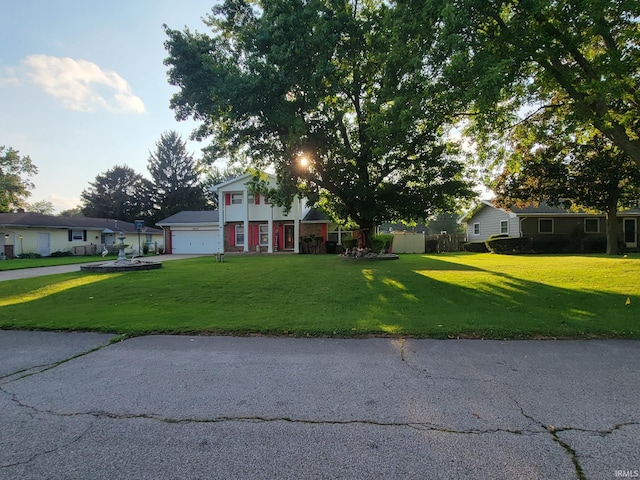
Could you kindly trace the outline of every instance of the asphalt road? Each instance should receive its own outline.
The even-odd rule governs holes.
[[[0,331],[0,479],[283,479],[615,479],[640,471],[640,341],[510,341],[385,339],[310,339],[243,337],[148,336],[113,342],[115,337],[102,334]]]

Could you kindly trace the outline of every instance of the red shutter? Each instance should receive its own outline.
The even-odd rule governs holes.
[[[259,203],[260,205],[260,195],[257,191],[254,195],[254,204],[258,205]]]
[[[230,205],[231,203],[231,195],[230,193],[226,193],[225,196],[225,205]]]
[[[327,239],[327,224],[322,224],[321,227],[321,236],[324,241],[328,240]]]

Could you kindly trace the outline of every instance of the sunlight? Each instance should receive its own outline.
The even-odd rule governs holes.
[[[42,298],[56,294],[69,289],[94,283],[121,275],[122,274],[100,274],[102,275],[97,275],[81,277],[71,280],[55,283],[27,293],[12,296],[4,299],[0,299],[0,307],[19,304],[37,300]]]
[[[406,286],[400,282],[396,280],[387,277],[382,280],[382,281],[385,285],[389,286],[394,287],[401,290],[407,290]]]

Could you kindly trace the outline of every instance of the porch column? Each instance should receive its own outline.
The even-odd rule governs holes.
[[[219,189],[217,193],[218,197],[219,222],[218,245],[218,252],[224,253],[224,241],[226,218],[226,206],[224,200],[224,193],[221,191]]]
[[[341,225],[338,225],[338,238],[337,245],[342,245],[342,236]]]
[[[268,248],[267,252],[269,253],[273,253],[274,234],[273,227],[273,206],[270,206],[270,214],[268,220]]]
[[[246,189],[243,192],[243,204],[245,205],[244,226],[244,252],[249,252],[249,212],[248,197],[248,193]]]
[[[299,197],[296,197],[296,204],[294,208],[294,253],[299,254],[300,232],[301,208],[301,201]]]

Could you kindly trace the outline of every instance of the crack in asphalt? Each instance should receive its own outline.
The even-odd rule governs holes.
[[[126,340],[129,336],[125,334],[111,338],[107,343],[100,345],[58,361],[47,364],[38,365],[23,369],[0,376],[0,386],[6,384],[10,383],[32,376],[40,374],[64,364],[103,349],[117,342]]]

